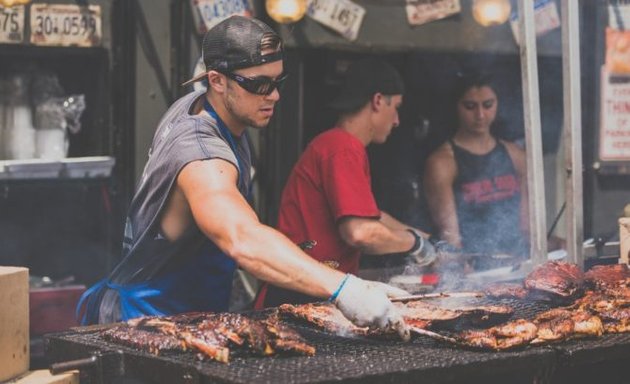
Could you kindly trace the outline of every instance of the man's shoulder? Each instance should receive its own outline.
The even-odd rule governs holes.
[[[329,153],[352,150],[353,151],[362,149],[363,147],[359,140],[350,134],[339,128],[331,128],[321,133],[314,138],[309,145],[312,149],[320,151],[324,150]]]

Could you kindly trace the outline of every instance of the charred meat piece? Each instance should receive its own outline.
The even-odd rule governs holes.
[[[613,286],[624,281],[628,278],[630,278],[630,270],[626,264],[616,264],[612,265],[601,265],[593,266],[590,270],[585,273],[585,281],[589,286],[600,289]]]
[[[229,361],[230,349],[225,345],[227,344],[226,340],[210,330],[200,330],[199,328],[192,326],[183,326],[177,330],[177,337],[183,340],[186,344],[188,346],[197,350],[204,356],[209,357],[217,361],[226,363]]]
[[[370,330],[366,327],[358,327],[345,317],[337,307],[331,303],[308,303],[300,305],[284,304],[279,307],[280,314],[287,315],[307,322],[329,332],[342,335],[366,336]]]
[[[605,333],[621,333],[630,332],[630,320],[627,319],[616,322],[604,322],[604,329]]]
[[[462,324],[469,324],[475,326],[480,326],[484,327],[503,322],[510,318],[514,311],[511,307],[504,305],[478,305],[474,306],[463,306],[457,310],[462,313],[461,320],[462,318]]]
[[[522,284],[498,283],[494,283],[486,286],[483,292],[489,297],[498,299],[503,298],[509,298],[522,299],[526,298],[528,292]]]
[[[574,264],[554,261],[545,263],[539,266],[530,273],[524,280],[524,284],[533,298],[563,303],[569,302],[578,296],[582,292],[583,282],[583,275],[578,266]]]
[[[264,321],[267,331],[273,336],[272,341],[274,347],[279,350],[295,352],[301,354],[311,356],[315,355],[315,348],[307,343],[300,335],[297,331],[285,324],[284,324],[279,320],[277,315],[271,316]]]
[[[409,323],[411,319],[416,320],[428,320],[435,328],[456,328],[464,326],[488,326],[505,321],[513,314],[513,309],[505,305],[481,305],[477,302],[465,298],[451,297],[447,297],[436,300],[432,303],[428,303],[420,300],[416,301],[410,301],[402,305],[396,303],[406,321]]]
[[[180,350],[194,350],[201,353],[201,355],[221,362],[225,362],[229,361],[229,355],[228,340],[215,333],[212,329],[201,330],[194,325],[188,324],[183,325],[172,321],[173,317],[145,317],[129,320],[123,327],[132,335],[130,340],[124,340],[119,334],[117,338],[109,338],[109,340],[141,349],[149,350],[157,354],[169,349],[156,345],[155,340],[161,340],[165,338],[176,340],[184,347]]]
[[[600,336],[604,331],[602,322],[600,318],[586,311],[580,310],[570,310],[562,308],[556,308],[538,315],[534,321],[538,327],[538,331],[536,339],[531,342],[535,344],[588,336]]]
[[[162,334],[139,329],[123,324],[106,330],[102,333],[103,339],[119,344],[124,345],[141,350],[144,350],[156,355],[166,351],[187,351],[186,344],[178,338],[172,335]]]
[[[274,353],[270,339],[263,324],[262,323],[239,314],[231,313],[222,313],[210,318],[208,318],[198,325],[198,330],[210,330],[222,336],[238,345],[242,345],[244,340],[251,350],[257,354],[262,355],[269,355]]]
[[[444,308],[422,301],[411,301],[406,303],[395,303],[395,305],[405,319],[410,319],[434,321],[445,321],[454,320],[462,315],[458,311]]]
[[[179,315],[163,317],[147,317],[130,320],[126,323],[103,333],[103,337],[111,341],[156,353],[168,350],[178,350],[182,351],[191,350],[199,352],[200,357],[207,357],[222,362],[229,362],[230,348],[245,349],[264,356],[274,354],[274,347],[279,350],[295,352],[310,355],[314,354],[314,348],[308,344],[289,326],[274,322],[272,326],[269,322],[256,320],[240,314],[230,313],[188,313]]]
[[[459,334],[457,338],[460,343],[467,346],[475,348],[497,350],[504,350],[526,345],[537,336],[537,326],[533,323],[523,319],[519,319],[500,326],[493,327],[486,330],[477,330],[465,331]]]

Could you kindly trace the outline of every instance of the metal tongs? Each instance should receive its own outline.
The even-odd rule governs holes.
[[[483,292],[473,291],[468,292],[438,292],[432,293],[411,295],[407,296],[402,296],[396,297],[389,299],[393,302],[399,302],[419,300],[427,299],[444,298],[467,298],[471,297],[478,298],[486,296]]]
[[[435,332],[424,329],[417,327],[409,327],[410,331],[420,335],[426,336],[432,338],[436,340],[443,341],[451,343],[458,344],[459,342],[454,338],[442,335]]]

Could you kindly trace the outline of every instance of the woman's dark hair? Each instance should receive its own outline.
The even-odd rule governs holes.
[[[456,82],[452,94],[452,100],[454,107],[469,89],[477,87],[477,88],[486,86],[491,88],[496,94],[497,92],[493,77],[490,73],[474,70],[470,70],[466,72],[458,72]]]

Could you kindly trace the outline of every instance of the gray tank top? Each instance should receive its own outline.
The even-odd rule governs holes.
[[[160,273],[166,265],[185,260],[197,254],[207,238],[196,226],[192,225],[182,237],[173,242],[167,241],[161,236],[159,220],[167,199],[179,173],[185,165],[193,161],[219,158],[232,163],[239,171],[239,189],[243,195],[247,195],[250,184],[251,157],[247,135],[233,137],[243,170],[239,168],[239,163],[227,140],[221,133],[216,120],[205,114],[192,116],[191,111],[197,100],[204,95],[204,91],[190,93],[181,98],[172,105],[163,117],[154,136],[145,167],[129,209],[125,230],[123,245],[123,259],[109,275],[110,282],[121,285],[146,281]],[[110,320],[115,318],[119,306],[117,295],[109,289],[105,294],[100,307],[100,320]]]

